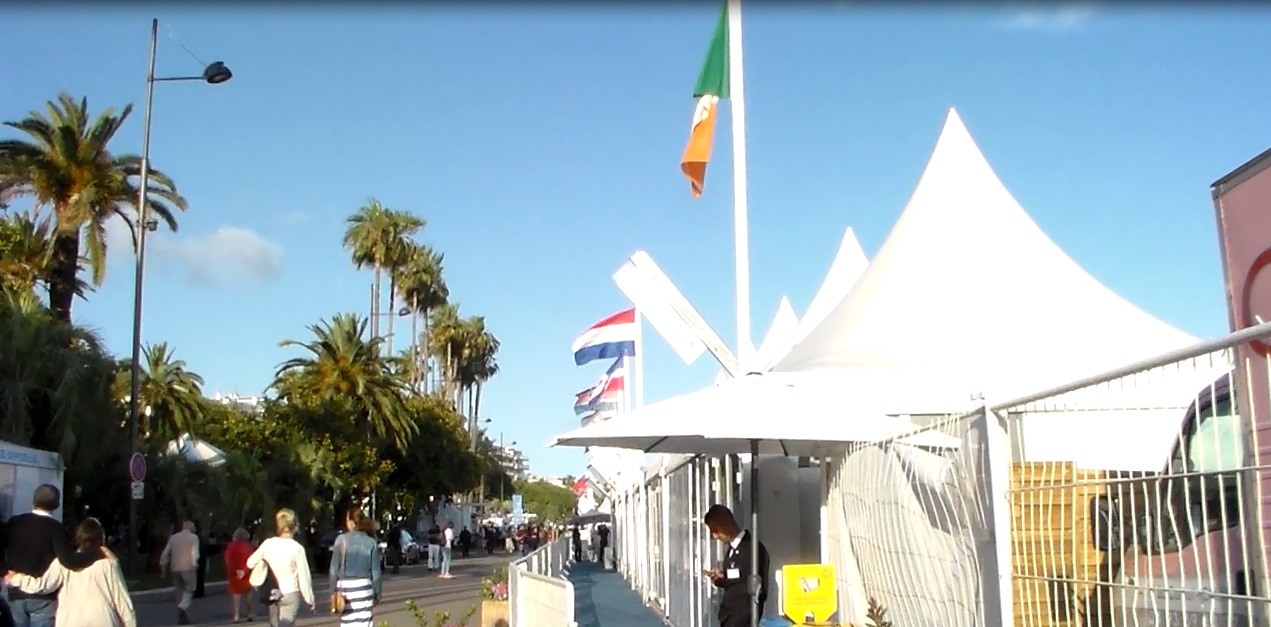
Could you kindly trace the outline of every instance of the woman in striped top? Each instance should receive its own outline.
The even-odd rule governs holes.
[[[372,519],[367,518],[361,509],[354,507],[346,517],[346,533],[340,535],[334,543],[329,575],[333,595],[340,594],[345,600],[343,611],[340,616],[340,627],[372,627],[374,623],[373,613],[381,597],[381,569],[380,550],[375,536],[376,524]]]

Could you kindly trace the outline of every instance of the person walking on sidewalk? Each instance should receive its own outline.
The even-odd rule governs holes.
[[[188,615],[196,585],[197,571],[200,554],[200,540],[195,531],[195,524],[188,520],[182,523],[181,530],[170,537],[160,556],[161,577],[171,576],[177,605],[177,625],[191,624]]]
[[[315,603],[309,564],[304,546],[294,539],[298,526],[295,511],[285,508],[278,511],[275,516],[276,536],[265,540],[248,559],[245,565],[253,571],[251,578],[252,584],[265,589],[269,599],[269,619],[271,627],[294,627],[302,602],[313,612]]]
[[[5,581],[20,590],[32,593],[58,593],[58,603],[54,624],[60,627],[136,627],[136,618],[130,595],[121,569],[114,555],[105,548],[105,531],[99,520],[89,517],[78,526],[75,535],[75,543],[80,553],[97,558],[93,565],[80,571],[72,571],[63,567],[59,560],[53,560],[45,573],[38,578],[12,571],[6,575]]]
[[[332,612],[339,614],[341,627],[372,627],[374,623],[374,611],[380,602],[382,589],[382,572],[380,550],[375,536],[376,524],[374,520],[367,517],[363,511],[355,506],[347,514],[345,524],[346,532],[338,536],[332,548],[332,558],[328,577],[333,600],[338,595],[343,599],[332,605]]]
[[[254,620],[249,570],[246,564],[247,560],[254,551],[254,547],[250,544],[250,534],[243,528],[239,528],[234,533],[231,541],[226,547],[224,553],[224,561],[226,570],[228,595],[231,606],[232,623],[242,623],[240,611],[242,605],[246,605],[246,619],[249,623]]]

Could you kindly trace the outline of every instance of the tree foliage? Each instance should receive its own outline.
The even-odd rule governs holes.
[[[13,136],[0,138],[0,439],[61,453],[65,465],[64,518],[99,517],[111,531],[128,518],[127,462],[134,446],[148,458],[145,499],[140,504],[141,522],[157,543],[176,520],[193,516],[212,530],[270,524],[275,508],[289,506],[317,530],[330,526],[344,507],[376,493],[382,515],[413,517],[416,509],[484,486],[513,488],[489,453],[484,433],[474,438],[481,389],[497,372],[499,343],[481,316],[459,317],[443,273],[443,253],[414,239],[426,226],[424,218],[371,201],[348,218],[343,242],[355,267],[373,270],[371,311],[334,313],[279,344],[288,354],[278,365],[267,399],[253,409],[206,399],[204,381],[177,346],[161,341],[143,347],[140,374],[138,442],[129,441],[128,412],[132,365],[108,353],[94,332],[71,321],[72,298],[105,281],[105,224],[114,217],[136,227],[140,159],[112,152],[109,144],[130,116],[131,106],[90,114],[87,99],[61,94],[41,110],[4,124]],[[177,213],[188,208],[171,178],[151,168],[147,194],[153,219],[175,231]],[[390,353],[397,302],[410,318],[409,346],[399,356]],[[193,439],[221,451],[211,462],[194,460],[179,444]],[[379,292],[386,278],[389,294]]]

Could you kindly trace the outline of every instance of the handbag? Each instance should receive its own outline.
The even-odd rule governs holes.
[[[338,588],[330,595],[330,614],[337,615],[344,613],[347,603],[347,599],[338,589],[339,582],[344,578],[347,552],[347,537],[340,547],[340,565],[337,574],[335,585]]]

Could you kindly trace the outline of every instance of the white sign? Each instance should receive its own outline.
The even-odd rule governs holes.
[[[612,277],[619,288],[686,364],[692,364],[704,351],[709,350],[719,363],[733,376],[741,376],[740,365],[736,356],[645,251],[636,251]]]
[[[131,486],[132,500],[143,500],[145,491],[144,489],[145,485],[144,481],[132,481]]]
[[[514,494],[512,497],[512,523],[516,525],[522,524],[524,518],[523,501],[522,495],[518,494]]]

